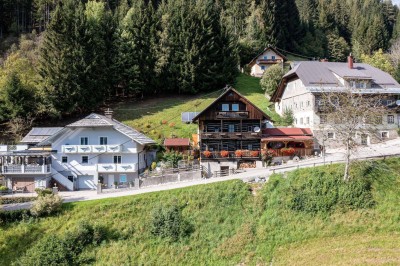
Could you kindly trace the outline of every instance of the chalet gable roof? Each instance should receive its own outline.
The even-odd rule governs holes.
[[[202,111],[197,114],[198,115],[194,117],[192,121],[194,122],[198,120],[200,116],[204,114],[206,112],[212,107],[221,99],[230,92],[233,92],[240,96],[242,100],[243,100],[248,104],[252,105],[255,108],[260,112],[261,112],[265,119],[272,121],[270,117],[263,111],[255,105],[245,97],[232,87],[230,87],[227,89],[215,100],[207,107]]]
[[[257,62],[258,57],[265,53],[266,51],[271,50],[281,57],[282,57],[284,61],[287,61],[287,58],[274,47],[270,46],[267,46],[266,48],[251,60],[248,64],[250,67],[255,64],[256,60]]]
[[[113,128],[119,132],[123,134],[142,145],[151,144],[155,144],[156,142],[142,133],[114,119],[111,119],[102,115],[97,114],[93,113],[84,118],[68,125],[60,131],[39,143],[39,145],[48,145],[50,144],[62,134],[70,131],[75,128],[83,128],[104,127],[108,127]]]

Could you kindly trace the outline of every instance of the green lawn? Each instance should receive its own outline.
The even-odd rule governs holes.
[[[98,246],[87,246],[80,256],[93,259],[92,263],[98,265],[268,265],[272,262],[276,265],[400,265],[400,175],[400,159],[391,159],[374,163],[364,163],[357,166],[352,173],[353,179],[372,186],[362,186],[352,183],[338,186],[337,194],[332,192],[341,179],[343,165],[335,165],[310,169],[302,169],[289,173],[285,179],[275,175],[264,187],[245,184],[240,181],[232,181],[127,197],[66,204],[62,213],[54,217],[31,219],[7,225],[0,226],[0,265],[8,265],[20,257],[41,238],[52,234],[62,236],[77,226],[78,222],[84,220],[92,224],[106,227],[108,238]],[[172,243],[164,239],[153,236],[150,231],[152,212],[160,205],[169,205],[173,203],[177,204],[183,208],[183,216],[192,226],[193,230],[190,235]],[[368,207],[361,207],[365,202],[358,201],[359,206],[353,205],[366,190],[371,195],[374,203]],[[331,207],[330,211],[303,210],[294,208],[300,202],[309,207],[315,204],[320,208]],[[338,197],[348,203],[332,203],[332,200],[338,200]]]
[[[181,122],[181,112],[198,112],[203,110],[217,98],[221,94],[221,90],[214,93],[201,94],[196,96],[182,96],[176,95],[169,97],[164,97],[149,99],[140,101],[121,103],[114,107],[116,118],[124,123],[145,133],[154,139],[160,142],[165,138],[168,138],[173,136],[191,138],[197,131],[197,125],[191,124],[186,124]],[[269,109],[269,102],[264,96],[264,94],[260,87],[258,78],[242,74],[237,77],[237,82],[234,86],[237,90],[268,114],[274,118],[278,115]]]

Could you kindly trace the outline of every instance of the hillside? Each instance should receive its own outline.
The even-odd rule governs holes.
[[[336,165],[319,168],[298,170],[287,174],[286,178],[276,175],[263,187],[245,184],[240,181],[233,181],[128,197],[69,204],[65,204],[64,210],[58,216],[38,219],[29,219],[0,227],[0,265],[7,265],[22,257],[27,248],[37,248],[36,244],[43,245],[43,241],[51,235],[63,237],[78,227],[79,222],[84,220],[93,225],[106,228],[106,238],[99,244],[90,244],[82,249],[78,259],[97,265],[120,265],[124,264],[147,265],[197,265],[201,264],[218,265],[269,265],[271,261],[275,265],[359,265],[400,264],[400,233],[400,207],[398,203],[400,198],[400,158],[359,164],[352,171],[353,182],[345,183],[341,181],[342,165]],[[154,216],[161,206],[178,206],[182,211],[182,219],[189,224],[187,233],[174,240],[153,236]],[[57,254],[54,245],[47,245],[45,254]],[[22,260],[28,265],[33,258],[26,257]]]
[[[193,134],[197,132],[197,125],[193,124],[186,124],[181,122],[181,112],[200,112],[216,99],[222,93],[221,89],[213,93],[208,93],[195,96],[181,96],[177,95],[166,97],[155,98],[139,101],[121,103],[114,107],[116,119],[134,128],[146,133],[155,140],[160,141],[165,138],[173,136],[191,138]],[[273,118],[277,117],[272,108],[268,110],[269,102],[265,97],[259,83],[259,78],[252,77],[247,75],[242,74],[238,76],[235,86],[233,87]]]

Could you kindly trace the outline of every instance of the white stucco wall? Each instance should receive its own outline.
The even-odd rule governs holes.
[[[265,55],[267,58],[268,59],[272,59],[272,56],[275,56],[275,59],[280,61],[281,62],[277,61],[277,63],[282,64],[283,60],[283,58],[271,50],[267,50],[257,58],[255,63],[251,68],[251,74],[252,76],[261,77],[266,69],[275,64],[272,63],[268,64],[263,64],[257,61],[264,59]],[[265,66],[265,70],[262,69],[261,66]]]

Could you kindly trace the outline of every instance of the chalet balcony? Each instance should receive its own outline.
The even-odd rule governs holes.
[[[242,150],[238,151],[227,151],[227,153],[221,155],[221,151],[210,151],[206,153],[203,150],[201,153],[201,159],[205,160],[210,159],[210,160],[215,159],[260,159],[260,154],[261,154],[259,150]]]
[[[51,171],[51,167],[49,164],[41,165],[32,165],[16,164],[13,164],[9,165],[4,165],[0,168],[2,173],[5,174],[49,174]]]
[[[280,63],[283,61],[280,59],[274,59],[270,58],[272,59],[261,59],[257,60],[257,64],[271,64]]]
[[[138,165],[137,163],[129,164],[120,164],[108,163],[110,164],[104,163],[106,164],[97,164],[96,166],[97,172],[107,173],[118,173],[137,172],[138,170]]]
[[[121,145],[63,145],[62,148],[62,152],[66,154],[71,154],[100,153],[118,153],[122,151]]]
[[[219,119],[245,119],[249,118],[249,112],[247,111],[220,111],[216,112],[216,118]]]
[[[201,132],[200,135],[201,139],[260,139],[262,135],[261,136],[261,132]]]

